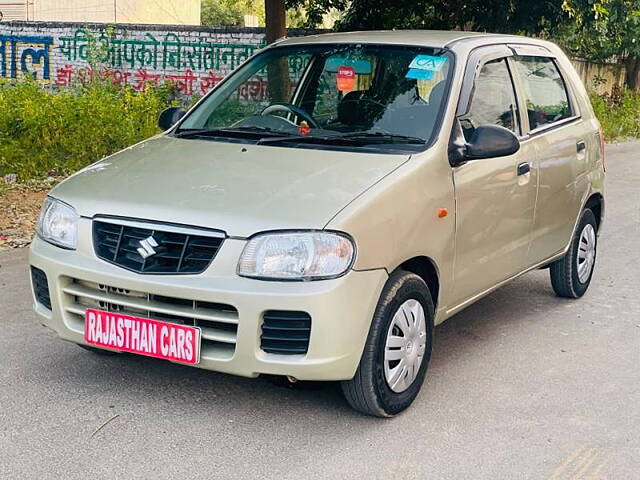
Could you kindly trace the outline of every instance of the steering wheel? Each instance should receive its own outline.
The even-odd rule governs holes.
[[[289,103],[281,102],[276,102],[266,107],[260,114],[260,115],[264,116],[273,114],[274,112],[281,111],[292,113],[297,116],[308,122],[309,126],[315,128],[319,128],[319,125],[315,119],[307,112],[301,108]]]

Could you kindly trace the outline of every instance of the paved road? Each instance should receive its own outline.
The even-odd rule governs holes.
[[[129,355],[102,358],[56,338],[38,324],[30,308],[25,250],[0,253],[0,478],[170,478],[251,479],[448,478],[499,479],[640,478],[640,264],[640,142],[609,146],[607,161],[609,171],[607,217],[594,280],[587,296],[578,302],[554,297],[545,271],[533,272],[487,297],[436,329],[434,355],[425,387],[411,410],[391,421],[362,417],[347,408],[336,385],[301,391],[275,387],[264,380],[241,379]]]

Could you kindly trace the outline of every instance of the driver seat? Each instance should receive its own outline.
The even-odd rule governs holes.
[[[355,126],[367,128],[375,122],[384,111],[384,107],[374,102],[371,92],[367,90],[356,90],[348,93],[341,99],[337,107],[337,118],[338,122],[346,126]]]

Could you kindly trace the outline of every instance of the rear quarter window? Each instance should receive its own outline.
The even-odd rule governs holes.
[[[514,58],[517,71],[520,76],[527,108],[527,113],[529,120],[530,130],[543,128],[570,117],[574,115],[568,94],[566,84],[553,58],[532,56],[520,56]]]

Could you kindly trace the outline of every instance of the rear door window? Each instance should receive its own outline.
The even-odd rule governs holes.
[[[515,93],[513,84],[506,60],[502,58],[484,64],[475,82],[469,113],[460,118],[466,140],[469,141],[476,128],[485,125],[496,125],[504,127],[519,135],[520,131],[518,120],[518,111]]]
[[[517,71],[520,76],[527,108],[527,113],[531,130],[546,127],[560,121],[573,116],[565,82],[552,58],[532,56],[522,56],[514,58]]]

